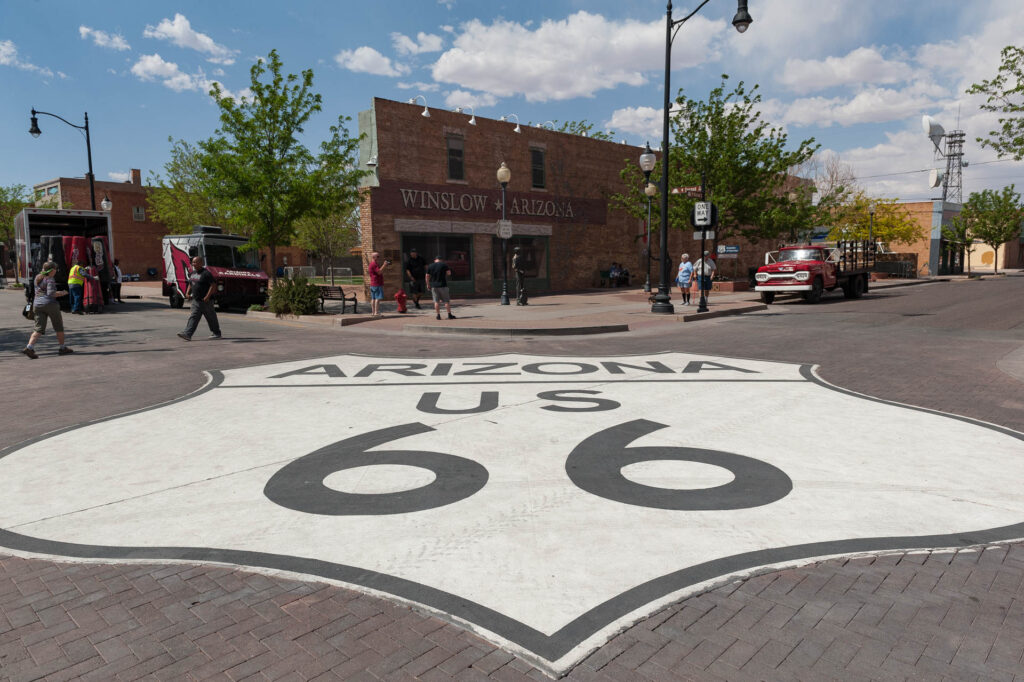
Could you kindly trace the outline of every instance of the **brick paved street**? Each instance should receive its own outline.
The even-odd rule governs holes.
[[[182,316],[157,306],[129,305],[136,312],[82,319],[68,332],[81,372],[75,379],[103,400],[77,400],[63,390],[69,380],[64,360],[45,356],[32,364],[13,352],[24,334],[14,305],[3,306],[0,365],[11,383],[54,398],[54,411],[41,415],[34,400],[4,400],[0,449],[51,430],[180,396],[204,383],[197,368],[225,368],[350,352],[443,356],[513,351],[570,355],[680,351],[819,364],[823,378],[839,386],[878,397],[969,416],[1024,432],[1024,309],[1007,303],[1024,298],[1024,276],[978,282],[955,282],[876,291],[860,302],[831,298],[818,307],[786,302],[746,317],[591,338],[523,339],[445,338],[443,347],[420,338],[359,328],[349,331],[303,328],[284,322],[258,323],[226,315],[226,342],[182,346],[172,338]],[[0,554],[0,679],[546,679],[535,667],[459,627],[405,606],[338,587],[218,565],[72,563]],[[644,619],[607,642],[570,672],[568,679],[1024,679],[1024,543],[1004,542],[978,548],[831,560],[764,574],[690,597]],[[0,303],[18,299],[0,292]],[[985,453],[964,453],[966,462]]]

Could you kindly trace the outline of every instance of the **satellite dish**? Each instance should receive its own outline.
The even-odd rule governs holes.
[[[939,142],[945,134],[943,126],[929,116],[925,114],[922,118],[922,126],[925,133],[933,143],[937,150],[941,151]]]
[[[939,169],[931,169],[929,176],[929,187],[934,188],[938,187],[942,184],[944,177],[944,171]]]

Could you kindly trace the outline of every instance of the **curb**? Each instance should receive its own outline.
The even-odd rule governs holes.
[[[628,324],[568,327],[524,328],[492,327],[450,327],[426,325],[408,324],[403,326],[403,331],[433,334],[462,334],[504,336],[512,337],[521,336],[559,336],[600,334],[626,332],[631,331]]]

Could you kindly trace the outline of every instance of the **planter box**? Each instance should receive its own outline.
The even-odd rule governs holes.
[[[712,284],[712,291],[725,293],[730,292],[740,292],[749,290],[749,282],[745,281],[714,281]]]

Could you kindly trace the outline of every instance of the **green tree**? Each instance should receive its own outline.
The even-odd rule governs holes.
[[[577,121],[573,120],[561,122],[555,120],[554,122],[556,131],[588,137],[595,139],[611,141],[614,136],[614,131],[603,131],[594,129],[594,124],[584,120]]]
[[[971,248],[974,242],[974,237],[971,231],[970,225],[962,214],[955,217],[949,227],[943,227],[941,231],[942,237],[947,243],[947,248],[956,249],[963,249],[966,258],[967,274],[971,274],[970,255],[971,257]]]
[[[992,147],[1000,158],[1008,156],[1017,161],[1024,159],[1024,49],[1012,45],[1004,48],[1001,53],[1002,62],[997,75],[993,79],[974,84],[965,92],[969,94],[981,94],[987,96],[985,104],[980,105],[981,110],[1005,114],[998,121],[1001,127],[997,130],[989,131],[988,138],[976,138],[982,147]]]
[[[198,144],[204,152],[204,168],[211,174],[214,197],[230,206],[232,217],[251,227],[250,244],[254,247],[270,249],[271,271],[276,273],[276,248],[291,243],[299,220],[310,215],[326,216],[356,201],[358,180],[367,172],[358,170],[356,160],[359,138],[350,138],[346,127],[347,117],[339,116],[337,123],[329,128],[330,134],[314,155],[299,139],[312,115],[322,110],[322,97],[313,91],[313,72],[310,68],[299,74],[282,75],[282,61],[273,49],[266,59],[260,59],[250,69],[250,94],[237,99],[225,95],[216,82],[211,92],[220,110],[220,127],[211,138]]]
[[[14,218],[22,209],[33,206],[26,185],[10,185],[8,186],[0,186],[0,239],[6,244],[9,253],[13,253],[14,243]]]
[[[1021,195],[1015,191],[1015,186],[1011,184],[998,191],[988,189],[972,193],[963,207],[961,217],[967,223],[974,238],[984,243],[994,250],[994,272],[998,275],[998,248],[1003,244],[1021,235],[1024,218],[1024,209],[1021,205]]]
[[[304,249],[315,252],[320,258],[323,269],[334,263],[334,258],[350,249],[358,243],[360,238],[359,210],[357,205],[344,213],[337,213],[324,216],[316,215],[309,215],[300,219],[297,223],[296,243]],[[330,274],[332,286],[334,283],[333,268]]]
[[[715,241],[737,235],[754,242],[787,234],[793,229],[793,219],[786,213],[795,210],[810,214],[809,192],[795,191],[790,172],[811,160],[818,147],[813,138],[801,141],[791,150],[786,132],[763,121],[759,107],[762,98],[756,85],[748,91],[742,81],[727,92],[728,76],[723,74],[721,84],[710,92],[706,100],[691,99],[681,92],[676,99],[671,125],[674,140],[669,161],[669,187],[701,185],[702,177],[706,179],[708,198],[717,205],[719,220]],[[627,187],[626,192],[612,196],[612,205],[638,217],[646,216],[646,197],[643,193],[643,174],[633,160],[627,160],[621,175]],[[689,216],[695,200],[681,195],[670,200],[669,222],[672,227],[690,229]],[[651,174],[651,181],[658,184],[662,173],[661,161]],[[659,226],[652,216],[652,229]]]
[[[167,180],[156,174],[151,174],[147,183],[154,188],[147,197],[147,202],[154,220],[162,222],[172,234],[191,233],[193,225],[217,225],[232,233],[248,234],[245,225],[236,223],[232,216],[230,205],[216,198],[213,186],[213,179],[204,162],[205,152],[184,140],[175,140],[170,136],[171,158],[164,166]]]
[[[835,207],[832,213],[832,228],[827,238],[835,240],[867,240],[870,236],[874,241],[909,244],[922,236],[923,228],[911,217],[910,213],[893,198],[871,198],[862,191],[858,190],[843,203]],[[872,204],[874,208],[874,218],[872,222],[871,211]]]

